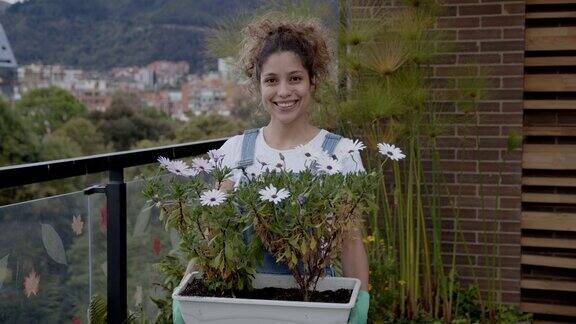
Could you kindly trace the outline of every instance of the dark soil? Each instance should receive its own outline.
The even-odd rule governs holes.
[[[299,289],[266,288],[260,289],[255,289],[251,291],[241,291],[232,293],[230,292],[211,292],[206,288],[201,280],[197,279],[193,279],[182,292],[182,296],[215,297],[241,298],[250,299],[273,300],[296,301],[302,301],[302,296]],[[353,291],[349,289],[340,289],[335,291],[314,291],[309,301],[314,302],[339,303],[349,303]]]

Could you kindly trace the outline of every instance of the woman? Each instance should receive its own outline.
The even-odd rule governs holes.
[[[242,181],[243,173],[241,169],[245,169],[248,175],[252,170],[261,168],[264,162],[277,160],[280,152],[285,158],[286,167],[296,172],[304,169],[306,161],[301,157],[302,147],[321,149],[329,153],[338,152],[339,147],[344,147],[350,140],[330,133],[311,124],[308,118],[308,111],[315,91],[328,74],[330,57],[326,34],[321,24],[314,19],[300,20],[292,20],[274,15],[261,18],[248,25],[243,31],[244,38],[242,43],[241,56],[242,67],[250,82],[251,90],[261,98],[261,103],[270,117],[270,122],[265,127],[247,131],[226,141],[220,150],[225,155],[223,163],[235,169],[233,178],[228,185],[229,187]],[[356,304],[350,316],[349,323],[366,323],[369,299],[368,288],[368,260],[361,238],[361,230],[357,229],[344,244],[341,258],[344,276],[361,279],[361,290]],[[360,156],[357,154],[341,162],[343,172],[364,171]],[[267,256],[264,265],[257,271],[271,273],[287,273],[285,266],[275,264],[274,259]],[[174,319],[181,318],[175,302]]]

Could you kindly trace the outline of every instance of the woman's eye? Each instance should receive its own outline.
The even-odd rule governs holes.
[[[298,82],[302,80],[303,79],[299,76],[295,76],[291,77],[290,81],[294,82]]]
[[[272,84],[276,82],[276,80],[274,79],[266,79],[265,78],[264,83],[268,84]]]

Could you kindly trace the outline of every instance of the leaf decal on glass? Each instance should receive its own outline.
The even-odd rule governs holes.
[[[0,261],[0,290],[2,289],[3,283],[7,278],[8,276],[8,268],[7,266],[9,254],[5,255]]]
[[[27,298],[30,298],[31,295],[37,295],[39,290],[40,277],[33,269],[25,279],[24,282],[24,292]]]
[[[80,215],[76,215],[74,216],[73,217],[73,221],[71,225],[73,232],[78,236],[82,234],[83,228],[84,223],[83,222]]]
[[[103,262],[101,265],[101,269],[103,272],[106,278],[107,276],[107,262]]]
[[[51,225],[47,224],[41,224],[42,228],[42,240],[48,254],[55,262],[62,264],[67,265],[67,261],[65,252],[61,238]]]
[[[153,239],[152,246],[152,250],[155,256],[157,256],[160,254],[161,250],[161,243],[159,238],[157,237]]]
[[[135,237],[141,235],[142,235],[148,226],[150,221],[151,213],[152,206],[145,205],[142,209],[137,217],[135,225],[134,224],[133,235]]]
[[[175,229],[171,228],[170,231],[170,239],[172,247],[174,250],[178,250],[177,249],[181,240],[179,235],[177,231]]]

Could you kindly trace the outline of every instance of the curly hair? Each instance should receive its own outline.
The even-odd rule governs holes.
[[[285,51],[294,52],[300,59],[314,85],[318,85],[328,76],[331,59],[331,54],[328,33],[319,20],[314,18],[298,19],[290,18],[279,13],[270,13],[254,20],[242,30],[243,39],[241,43],[239,61],[240,67],[249,80],[249,90],[253,93],[259,93],[260,77],[263,64],[272,54]]]

